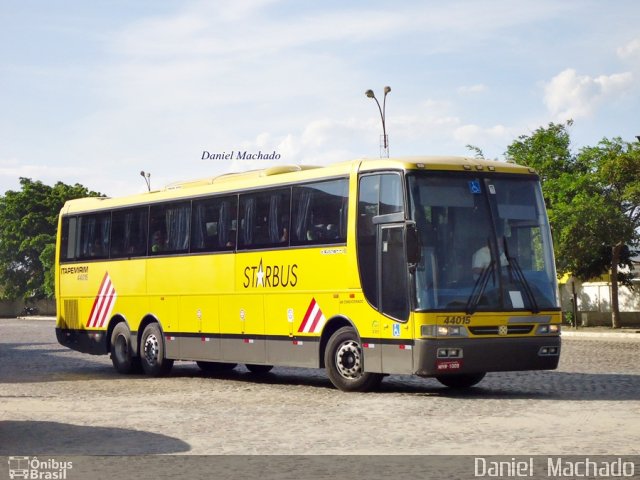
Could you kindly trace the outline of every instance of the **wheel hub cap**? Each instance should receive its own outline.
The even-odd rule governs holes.
[[[144,350],[144,354],[149,364],[154,364],[157,362],[158,358],[159,344],[158,340],[155,335],[149,335],[145,341]]]
[[[336,364],[338,372],[345,378],[350,379],[357,379],[362,375],[361,362],[361,351],[359,346],[354,340],[348,340],[350,341],[343,342],[336,351]]]

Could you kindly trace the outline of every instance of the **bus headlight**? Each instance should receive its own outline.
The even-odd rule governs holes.
[[[560,325],[556,324],[547,324],[543,325],[540,325],[537,327],[536,334],[539,335],[559,334],[561,332],[561,328]]]
[[[468,337],[468,332],[466,327],[457,325],[453,326],[441,325],[421,325],[421,337]]]

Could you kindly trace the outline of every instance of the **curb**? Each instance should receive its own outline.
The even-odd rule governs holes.
[[[32,315],[28,316],[22,316],[14,317],[19,320],[32,321],[55,321],[57,317],[53,316],[45,316]]]
[[[628,332],[611,332],[603,331],[593,332],[585,331],[565,330],[563,329],[561,333],[561,337],[584,338],[594,339],[598,338],[619,339],[627,339],[640,340],[640,331]]]

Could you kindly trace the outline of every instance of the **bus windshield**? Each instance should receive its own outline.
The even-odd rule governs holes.
[[[521,310],[535,312],[558,308],[556,276],[550,232],[539,183],[535,177],[495,176],[472,174],[441,174],[432,172],[408,175],[411,218],[416,224],[420,238],[421,258],[415,270],[415,297],[417,310],[465,311],[469,314],[479,311],[506,311]]]

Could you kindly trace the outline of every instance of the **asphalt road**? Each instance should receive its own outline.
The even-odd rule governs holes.
[[[489,374],[478,386],[464,393],[448,390],[434,380],[405,376],[386,377],[379,392],[362,394],[336,391],[321,370],[275,368],[269,376],[257,377],[241,367],[227,374],[213,376],[202,373],[194,363],[177,363],[169,377],[119,376],[107,356],[90,356],[69,350],[56,343],[53,320],[0,319],[0,455],[276,454],[455,455],[640,455],[640,334],[612,336],[574,335],[563,337],[563,351],[558,371]]]

